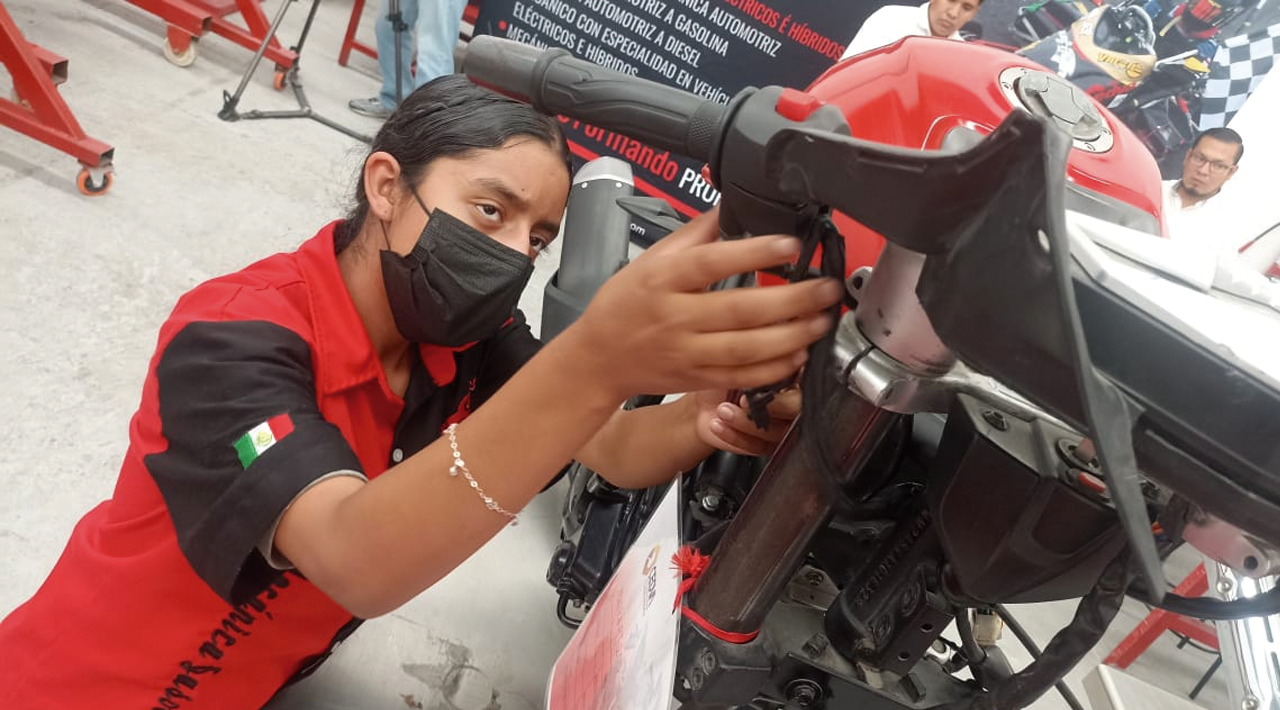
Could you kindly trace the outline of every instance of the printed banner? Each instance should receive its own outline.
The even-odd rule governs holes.
[[[540,47],[563,47],[581,58],[611,69],[683,89],[722,104],[747,86],[778,85],[803,88],[838,60],[850,38],[868,15],[884,3],[874,0],[595,0],[483,0],[474,33],[499,36]],[[665,199],[689,217],[716,205],[720,194],[701,177],[702,163],[581,122],[567,120],[564,126],[575,158],[584,162],[606,154],[631,161],[638,190]]]
[[[667,84],[723,104],[744,87],[774,85],[805,87],[834,63],[870,14],[886,4],[916,5],[871,0],[481,0],[474,33],[495,35],[542,47],[564,47],[578,57],[621,72]],[[1207,0],[1148,0],[1144,3],[1110,3],[1121,27],[1136,27],[1128,15],[1145,12],[1155,33],[1154,55],[1158,64],[1137,85],[1099,88],[1076,76],[1133,129],[1156,158],[1166,179],[1180,175],[1183,155],[1199,130],[1227,121],[1270,68],[1279,44],[1280,3],[1218,3]],[[686,216],[700,212],[718,203],[719,193],[701,178],[701,163],[597,127],[566,120],[564,127],[577,164],[608,154],[631,162],[638,191],[664,198]],[[967,39],[983,41],[1013,52],[1059,31],[1069,34],[1073,18],[1105,4],[1087,0],[984,0],[976,17],[961,32]]]

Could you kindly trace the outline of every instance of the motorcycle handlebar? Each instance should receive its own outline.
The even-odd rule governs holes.
[[[489,36],[472,38],[463,60],[463,73],[479,84],[532,105],[544,113],[565,115],[639,139],[653,146],[704,161],[710,161],[729,108],[675,88],[608,69],[574,57],[564,49],[544,50],[510,40]]]

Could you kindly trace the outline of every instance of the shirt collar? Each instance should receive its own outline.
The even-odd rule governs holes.
[[[375,350],[340,272],[335,252],[335,233],[340,221],[335,221],[322,228],[317,235],[303,244],[295,254],[304,276],[309,297],[317,361],[325,365],[317,368],[317,388],[322,393],[332,393],[377,378],[381,369]]]
[[[379,378],[382,374],[382,366],[364,324],[354,304],[338,266],[335,244],[336,230],[342,221],[336,221],[327,225],[297,250],[296,257],[305,278],[308,291],[317,361],[326,364],[317,371],[317,386],[320,393],[329,394]],[[453,381],[456,372],[455,353],[471,348],[475,342],[458,347],[449,347],[426,344],[419,344],[420,360],[438,387]]]
[[[1186,207],[1182,207],[1182,197],[1179,191],[1181,184],[1181,179],[1170,181],[1168,189],[1170,195],[1171,203],[1181,211],[1187,211],[1199,208],[1206,203],[1208,199],[1216,195],[1217,192],[1203,199],[1197,201]]]
[[[922,31],[924,36],[931,36],[932,33],[929,21],[928,13],[930,2],[926,2],[919,6],[919,11],[917,14],[917,22],[919,27]]]

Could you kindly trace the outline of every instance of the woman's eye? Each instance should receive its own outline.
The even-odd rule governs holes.
[[[486,204],[481,204],[476,206],[480,213],[486,217],[493,219],[501,217],[501,210],[496,205]]]
[[[549,240],[536,236],[530,236],[530,243],[531,247],[535,253],[541,253],[549,244]]]

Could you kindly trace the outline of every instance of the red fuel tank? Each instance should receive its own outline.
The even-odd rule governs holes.
[[[992,47],[937,38],[911,37],[838,63],[820,77],[806,90],[813,96],[844,111],[854,137],[906,148],[941,149],[945,136],[960,126],[986,136],[1013,110],[1028,110],[1053,117],[1072,133],[1076,143],[1069,158],[1068,177],[1078,188],[1125,203],[1160,220],[1161,188],[1158,165],[1139,139],[1105,108],[1081,92],[1069,92],[1070,85],[1028,59]],[[835,219],[847,241],[848,270],[873,265],[882,247],[883,238],[842,214]]]

